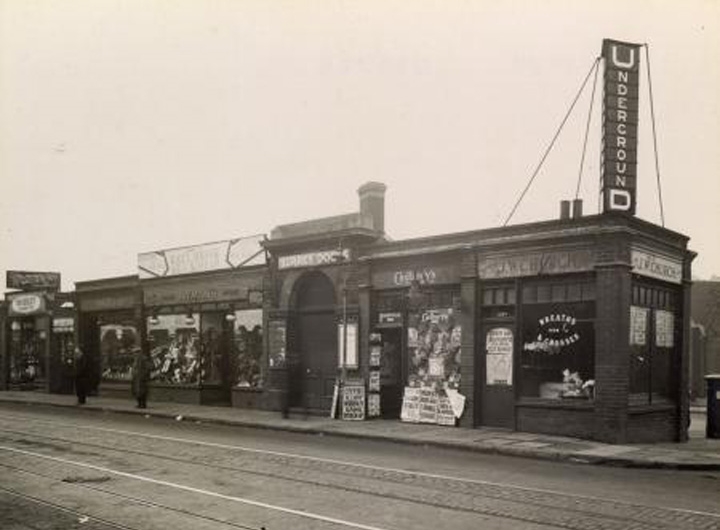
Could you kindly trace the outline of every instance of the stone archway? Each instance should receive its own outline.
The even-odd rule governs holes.
[[[292,367],[289,375],[290,397],[291,406],[324,413],[330,410],[335,379],[337,372],[337,325],[335,315],[336,300],[334,284],[326,275],[318,271],[311,271],[302,275],[295,284],[290,302],[294,322],[289,347],[295,355],[296,361]]]

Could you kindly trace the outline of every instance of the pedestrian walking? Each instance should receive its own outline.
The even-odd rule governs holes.
[[[75,365],[75,389],[79,405],[85,405],[89,387],[89,365],[87,357],[80,347],[76,347],[74,351]]]
[[[135,353],[132,375],[132,391],[133,395],[137,401],[137,408],[147,408],[147,399],[149,391],[148,385],[150,376],[150,366],[147,358],[139,347]]]

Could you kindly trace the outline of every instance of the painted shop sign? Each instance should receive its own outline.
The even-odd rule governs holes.
[[[137,298],[133,293],[128,293],[114,296],[104,295],[90,295],[84,294],[79,297],[79,305],[81,311],[109,311],[121,309],[132,309],[136,304]]]
[[[398,312],[382,312],[378,314],[378,324],[397,324],[402,322],[402,313]]]
[[[249,237],[222,241],[193,246],[142,253],[138,255],[138,273],[140,279],[164,277],[217,270],[236,269],[241,267],[265,264],[265,253],[261,244],[264,236],[258,235]]]
[[[158,285],[146,286],[143,293],[145,304],[149,306],[191,304],[196,303],[226,301],[249,300],[252,287],[248,282],[242,282],[235,279],[225,279],[207,280],[169,285]],[[258,302],[258,294],[261,301],[261,287],[258,283],[253,299]]]
[[[29,293],[25,294],[8,294],[7,298],[10,303],[8,315],[12,316],[18,316],[33,315],[45,312],[46,306],[45,296],[41,293]]]
[[[52,324],[52,329],[54,333],[63,333],[70,332],[74,331],[74,319],[70,317],[61,317],[57,318],[54,318]]]
[[[487,332],[486,339],[486,384],[491,385],[512,385],[513,377],[513,360],[514,338],[512,329],[502,327],[498,327]]]
[[[460,282],[460,272],[459,267],[455,264],[448,264],[425,267],[418,267],[398,268],[393,270],[377,271],[373,273],[372,280],[374,288],[383,288],[406,287],[410,286],[414,282],[423,285],[448,284]]]
[[[297,268],[314,267],[326,265],[331,265],[349,261],[350,259],[350,249],[336,249],[297,254],[278,257],[278,269],[282,270],[286,269]]]
[[[602,177],[603,211],[623,211],[634,215],[636,207],[637,143],[640,45],[604,39],[602,47],[602,56],[605,62],[604,81]]]
[[[678,259],[672,259],[648,252],[636,249],[632,249],[631,254],[631,259],[633,268],[632,272],[636,274],[678,284],[682,284],[682,262]]]
[[[547,274],[558,274],[593,270],[596,260],[595,251],[588,249],[574,250],[525,254],[512,256],[480,258],[478,265],[478,274],[481,279],[492,279],[509,278]]]
[[[35,290],[59,291],[61,283],[61,277],[60,273],[54,272],[9,271],[6,272],[6,286],[10,289],[19,289],[24,291]]]

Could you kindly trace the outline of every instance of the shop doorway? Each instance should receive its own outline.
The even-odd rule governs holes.
[[[480,408],[481,413],[480,424],[484,426],[488,426],[514,429],[515,423],[514,359],[515,339],[514,324],[504,322],[500,323],[485,324],[481,328],[481,351],[478,365],[482,376],[480,380]]]
[[[382,417],[388,419],[399,419],[402,406],[404,384],[403,350],[402,345],[403,327],[397,327],[380,329],[381,339],[380,380],[380,391],[381,413]]]
[[[295,332],[291,340],[291,350],[297,357],[290,370],[290,407],[301,407],[307,411],[324,414],[330,411],[335,380],[337,373],[337,345],[335,309],[335,290],[331,281],[322,273],[315,271],[306,274],[298,280],[294,298]]]

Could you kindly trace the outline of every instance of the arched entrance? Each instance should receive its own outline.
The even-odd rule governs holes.
[[[297,282],[292,299],[292,306],[294,310],[294,332],[291,337],[290,350],[295,353],[296,361],[290,372],[290,405],[296,407],[302,407],[308,410],[326,412],[330,409],[337,368],[337,328],[335,320],[335,289],[328,277],[316,270],[303,275]]]

